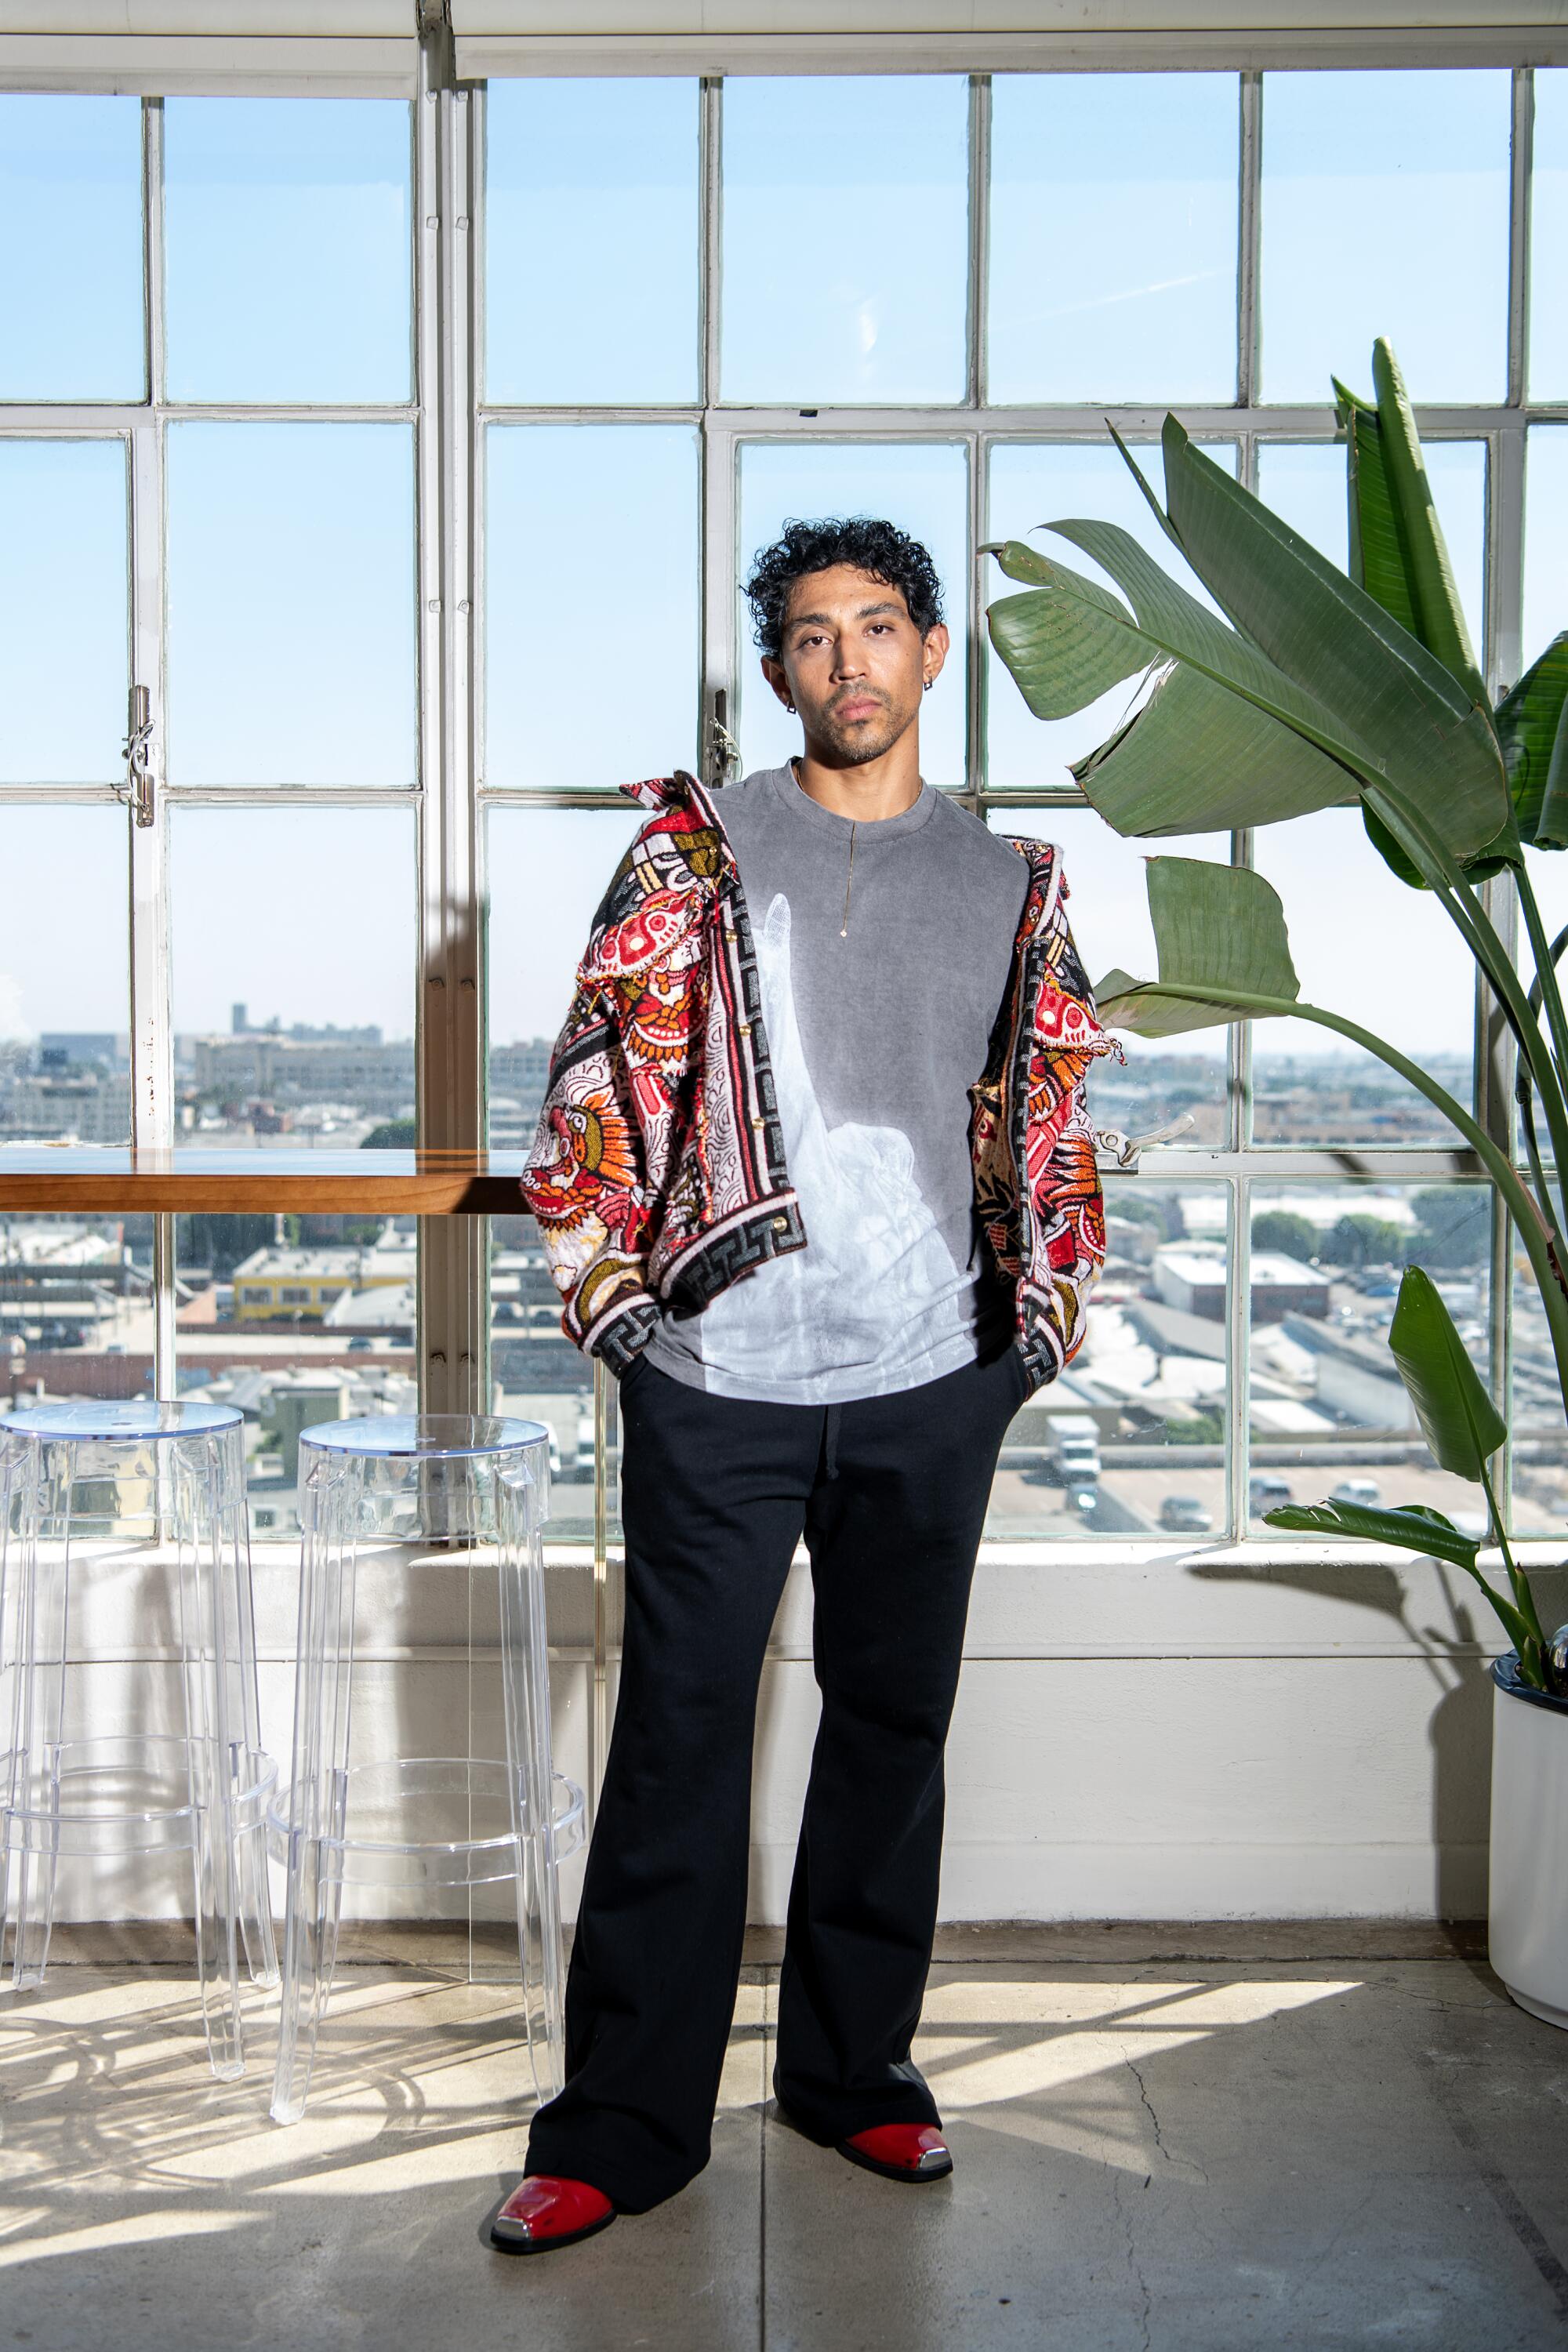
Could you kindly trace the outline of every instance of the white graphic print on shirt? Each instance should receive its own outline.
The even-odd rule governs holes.
[[[792,983],[790,906],[781,892],[773,898],[755,936],[763,1005],[788,1162],[807,1217],[808,1247],[773,1261],[709,1303],[701,1320],[708,1387],[723,1394],[732,1374],[742,1393],[753,1393],[754,1383],[804,1381],[820,1397],[824,1363],[842,1366],[845,1393],[872,1394],[936,1377],[944,1367],[932,1355],[960,1331],[963,1280],[915,1178],[915,1154],[909,1137],[892,1127],[847,1124],[828,1129],[806,1065]],[[767,1314],[760,1315],[756,1284],[767,1286]]]

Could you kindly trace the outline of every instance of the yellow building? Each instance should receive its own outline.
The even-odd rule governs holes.
[[[279,1321],[321,1322],[332,1303],[345,1292],[406,1284],[416,1277],[416,1254],[414,1244],[398,1238],[364,1246],[271,1247],[257,1251],[237,1267],[233,1278],[233,1320],[243,1323]]]

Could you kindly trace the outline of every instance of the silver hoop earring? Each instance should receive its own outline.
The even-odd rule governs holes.
[[[787,702],[785,707],[788,713],[795,716],[796,707],[793,702]]]
[[[934,680],[931,678],[925,678],[922,683],[922,690],[928,692],[931,690]]]

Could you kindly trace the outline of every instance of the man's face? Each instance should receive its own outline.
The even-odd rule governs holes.
[[[831,766],[856,766],[880,758],[917,719],[925,682],[940,673],[949,642],[947,629],[938,623],[923,639],[911,619],[902,592],[847,564],[805,575],[792,585],[777,659],[764,656],[762,667],[781,700],[800,711],[808,751]]]

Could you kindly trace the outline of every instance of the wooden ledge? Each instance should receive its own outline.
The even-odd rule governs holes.
[[[216,1151],[0,1146],[0,1212],[110,1214],[178,1212],[289,1212],[437,1215],[526,1213],[518,1185],[526,1154],[516,1152],[382,1150],[339,1151],[288,1149]]]

